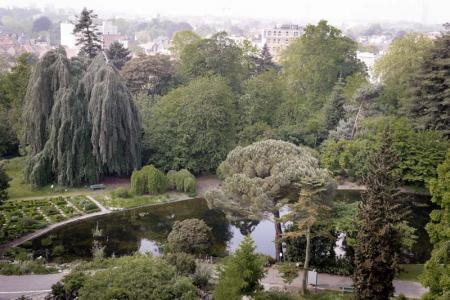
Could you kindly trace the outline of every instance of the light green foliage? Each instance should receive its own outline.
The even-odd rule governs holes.
[[[111,192],[111,196],[114,198],[129,198],[131,196],[128,189],[123,187],[119,187],[117,188]]]
[[[147,186],[147,182],[143,173],[143,172],[135,170],[132,174],[131,179],[131,192],[135,195],[142,195],[145,193]]]
[[[325,97],[329,94],[340,77],[344,80],[355,73],[365,73],[365,66],[356,57],[357,44],[349,38],[343,36],[340,30],[332,26],[328,25],[326,21],[322,20],[316,25],[307,25],[304,34],[298,39],[289,45],[282,57],[282,64],[285,71],[287,83],[296,95],[305,95],[310,104],[306,101],[302,103],[313,109],[320,109],[324,103]]]
[[[337,175],[342,175],[354,180],[359,180],[367,173],[367,159],[369,155],[377,146],[380,142],[381,134],[385,125],[389,124],[391,129],[393,146],[396,155],[402,159],[395,164],[395,172],[400,178],[403,183],[417,185],[424,185],[427,181],[435,176],[437,165],[442,162],[449,145],[439,132],[435,131],[414,131],[409,121],[404,118],[394,118],[379,117],[375,118],[368,118],[363,122],[355,139],[351,140],[337,140],[329,139],[322,144],[321,153],[321,164],[332,171]]]
[[[146,144],[151,146],[153,155],[149,158],[151,162],[165,170],[186,168],[196,173],[214,170],[233,146],[234,142],[236,113],[233,94],[223,78],[217,77],[201,78],[191,81],[188,85],[178,88],[162,98],[154,107],[152,123],[145,135]]]
[[[222,32],[214,35],[210,38],[200,40],[186,45],[183,50],[180,57],[180,72],[188,79],[192,79],[198,77],[217,75],[221,76],[226,79],[227,83],[232,87],[233,91],[239,91],[241,87],[241,81],[245,79],[242,65],[243,55],[242,50],[238,47],[234,41],[228,38],[226,32]]]
[[[424,34],[416,33],[409,33],[403,37],[395,39],[391,44],[386,52],[381,58],[377,60],[374,69],[375,75],[379,77],[384,85],[384,89],[381,98],[386,110],[392,113],[406,113],[409,109],[411,98],[411,91],[409,88],[409,82],[419,71],[426,55],[432,45],[432,40]]]
[[[147,165],[142,168],[141,171],[144,175],[144,177],[147,183],[147,187],[146,191],[147,191],[152,194],[160,194],[165,193],[165,192],[167,188],[167,178],[165,174],[156,168],[152,165]]]
[[[179,221],[175,222],[170,233],[167,238],[167,248],[168,252],[183,252],[197,255],[209,253],[208,252],[211,246],[211,228],[207,226],[203,220],[195,219],[187,219],[181,222]]]
[[[425,271],[422,276],[421,280],[430,290],[424,299],[431,299],[442,300],[450,298],[450,151],[448,151],[445,161],[437,168],[437,178],[430,181],[430,190],[433,196],[432,201],[441,208],[433,211],[430,216],[431,220],[426,226],[430,239],[433,244],[433,251],[430,259],[425,265]]]
[[[252,295],[256,292],[262,289],[260,281],[264,276],[265,273],[262,262],[259,256],[254,253],[255,249],[254,243],[250,236],[246,236],[244,240],[234,254],[228,258],[224,264],[219,268],[219,277],[217,285],[214,291],[214,299],[221,300],[238,300],[244,295]]]
[[[338,124],[340,120],[344,118],[345,114],[344,106],[345,100],[343,93],[343,84],[340,79],[333,88],[328,104],[325,107],[325,114],[326,130],[334,130]]]
[[[287,263],[282,263],[278,265],[277,264],[277,269],[286,284],[291,284],[294,279],[298,277],[299,269],[294,263],[289,262]]]
[[[177,58],[179,59],[184,50],[187,45],[197,42],[202,38],[191,30],[182,30],[184,31],[179,31],[174,34],[172,38],[171,45],[172,45],[171,50],[170,48],[172,54]]]
[[[170,170],[167,174],[168,183],[170,188],[175,190],[179,192],[182,192],[187,193],[193,195],[196,193],[197,187],[197,181],[194,175],[191,174],[188,170],[184,169],[181,169],[183,170],[177,171]]]
[[[84,72],[83,63],[76,59],[71,61],[67,60],[65,50],[61,48],[47,53],[36,67],[31,77],[26,96],[26,105],[25,112],[26,128],[25,143],[30,146],[30,161],[25,171],[26,179],[35,186],[41,186],[54,181],[59,184],[72,186],[85,182],[93,182],[103,175],[111,174],[124,175],[129,173],[140,165],[140,123],[137,110],[121,77],[113,67],[106,63],[103,56],[98,56]]]
[[[177,275],[174,267],[167,264],[163,259],[144,255],[135,255],[111,260],[104,269],[98,270],[87,276],[83,283],[79,293],[79,299],[138,299],[161,300],[184,299],[182,300],[197,299],[196,290],[190,279]]]

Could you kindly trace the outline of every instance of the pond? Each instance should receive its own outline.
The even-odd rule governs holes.
[[[43,256],[52,260],[69,261],[80,258],[92,258],[93,232],[97,227],[101,232],[101,236],[97,238],[105,248],[105,254],[109,256],[114,255],[118,256],[131,254],[137,251],[144,253],[149,251],[156,255],[161,255],[167,236],[171,230],[172,225],[175,221],[191,218],[198,218],[203,220],[212,228],[213,238],[213,255],[221,256],[234,251],[243,239],[245,234],[250,233],[255,242],[257,252],[275,256],[274,239],[275,231],[274,224],[269,220],[263,220],[259,222],[244,220],[230,222],[221,210],[208,208],[206,201],[200,198],[178,202],[138,208],[122,211],[89,219],[58,228],[51,232],[32,241],[31,246],[36,256]],[[428,201],[421,199],[414,213],[415,217],[411,218],[415,223],[420,242],[419,252],[414,260],[421,261],[429,257],[429,241],[423,226],[428,220],[429,208]],[[356,201],[360,199],[360,193],[353,191],[339,191],[335,198],[344,201]],[[408,197],[406,200],[416,203]]]

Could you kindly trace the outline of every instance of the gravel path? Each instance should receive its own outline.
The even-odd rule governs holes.
[[[302,271],[297,278],[289,285],[284,284],[283,279],[275,268],[269,268],[265,278],[261,281],[266,289],[275,288],[286,289],[294,291],[298,291],[301,289],[303,277]],[[318,282],[317,289],[338,290],[343,286],[352,286],[352,279],[348,277],[319,273],[318,276]],[[395,291],[396,295],[402,294],[409,298],[418,299],[428,290],[417,282],[410,281],[394,280]],[[315,289],[311,285],[309,289]]]

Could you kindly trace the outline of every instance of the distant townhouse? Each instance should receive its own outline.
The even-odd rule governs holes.
[[[303,33],[303,27],[296,25],[283,25],[268,29],[264,29],[262,36],[262,43],[267,45],[271,54],[275,60],[278,60],[283,50],[295,39],[299,38]]]

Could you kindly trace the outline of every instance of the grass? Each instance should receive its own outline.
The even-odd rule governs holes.
[[[396,279],[402,280],[415,281],[419,281],[418,276],[422,273],[424,269],[424,265],[422,264],[403,264],[405,265],[401,265],[401,267],[402,271],[398,274]]]
[[[113,198],[110,196],[102,196],[96,197],[96,200],[103,204],[104,206],[112,208],[122,208],[120,209],[131,208],[146,205],[166,202],[169,200],[173,200],[168,194],[164,194],[162,195],[136,196],[128,198]]]
[[[12,179],[9,183],[10,186],[7,191],[10,199],[18,198],[33,197],[48,196],[54,194],[59,194],[67,192],[72,192],[77,190],[74,189],[70,189],[62,187],[55,187],[52,189],[50,185],[44,187],[38,188],[32,188],[30,184],[25,183],[23,173],[26,163],[26,157],[16,157],[14,158],[5,160],[5,170],[8,176]]]

